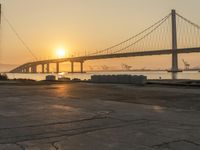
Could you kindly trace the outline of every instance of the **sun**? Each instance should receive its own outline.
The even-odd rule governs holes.
[[[64,58],[66,54],[66,50],[63,48],[59,48],[56,50],[56,54],[58,58]]]

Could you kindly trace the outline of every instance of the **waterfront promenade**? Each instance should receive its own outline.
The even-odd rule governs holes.
[[[200,150],[200,91],[199,87],[190,87],[151,85],[141,86],[81,83],[69,83],[63,84],[20,85],[0,85],[0,150]]]

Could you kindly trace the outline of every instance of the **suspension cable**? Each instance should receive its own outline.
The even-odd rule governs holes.
[[[21,37],[19,33],[18,33],[14,27],[10,22],[5,16],[6,15],[2,14],[3,18],[7,23],[11,29],[18,39],[30,54],[35,60],[38,60],[36,56],[32,51],[31,49],[25,42]]]
[[[133,36],[128,39],[117,44],[102,50],[94,53],[89,54],[91,55],[93,55],[97,54],[102,53],[109,50],[121,45],[139,36],[144,33],[158,24],[159,24],[171,16],[171,13],[169,14],[154,24],[147,28],[141,32]]]
[[[115,53],[117,53],[126,49],[139,42],[145,38],[157,29],[171,16],[169,16],[163,20],[161,21],[163,22],[161,22],[154,28],[149,32],[139,39],[133,43],[119,50],[114,52]]]
[[[200,26],[199,25],[194,23],[186,18],[177,13],[175,14],[190,24],[198,28],[199,30],[200,28]]]

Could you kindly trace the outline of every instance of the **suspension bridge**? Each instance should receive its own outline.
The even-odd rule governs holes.
[[[43,60],[25,63],[10,71],[12,73],[38,73],[38,66],[41,66],[42,73],[50,73],[50,64],[56,64],[56,72],[59,73],[60,71],[60,63],[69,62],[71,63],[71,73],[74,73],[74,63],[80,63],[80,73],[84,73],[84,67],[83,65],[85,61],[101,59],[107,59],[127,57],[139,57],[143,56],[166,55],[172,55],[171,63],[172,62],[171,72],[179,72],[178,61],[178,55],[185,53],[200,53],[200,26],[194,23],[181,15],[174,10],[172,10],[169,14],[151,26],[136,35],[135,35],[128,39],[117,44],[102,50],[97,51],[89,54],[85,56],[73,57],[47,60]]]

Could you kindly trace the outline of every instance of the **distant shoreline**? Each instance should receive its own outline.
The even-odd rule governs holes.
[[[87,72],[147,72],[145,71],[153,72],[160,71],[164,72],[168,72],[167,68],[166,70],[156,70],[158,69],[153,70],[149,69],[148,71],[148,69],[144,70],[139,70],[135,69],[137,70],[100,70],[86,71]],[[200,71],[200,69],[196,69],[186,70],[183,69],[182,71]]]
[[[0,80],[0,86],[4,85],[19,86],[27,86],[42,85],[46,85],[63,84],[68,84],[83,83],[98,84],[102,84],[102,85],[106,84],[111,85],[129,85],[136,86],[138,85],[131,84],[111,83],[94,83],[89,80],[85,81],[72,81],[74,80],[66,81],[57,81],[59,80],[51,81],[47,81],[43,80],[41,81],[31,80],[21,79],[17,79],[15,80]],[[154,80],[147,80],[147,83],[143,86],[161,86],[176,87],[174,86],[181,87],[193,87],[200,88],[200,80],[189,80],[183,79],[171,80],[167,79],[161,80],[156,79]]]

